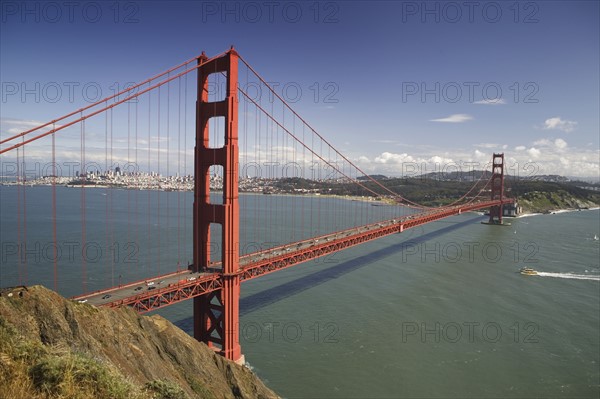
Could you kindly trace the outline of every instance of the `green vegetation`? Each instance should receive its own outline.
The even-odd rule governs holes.
[[[533,181],[518,181],[511,185],[511,190],[510,194],[518,199],[518,202],[525,212],[531,212],[542,213],[560,209],[583,209],[600,205],[600,191],[595,191],[587,189],[581,187],[582,182],[555,182]]]
[[[198,394],[201,398],[208,399],[213,399],[215,398],[211,391],[200,381],[197,379],[187,374],[186,375],[186,379],[188,383],[194,392]]]
[[[419,179],[389,178],[380,180],[381,184],[394,192],[402,193],[405,198],[428,205],[442,205],[452,201],[452,198],[458,198],[472,187],[472,183],[455,182],[447,181],[437,181],[429,179]],[[382,193],[382,188],[372,181],[362,181],[364,188],[354,183],[323,181],[318,181],[300,178],[286,178],[275,181],[273,187],[280,192],[294,192],[294,190],[307,190],[325,195],[358,196],[375,197],[374,192]]]
[[[125,381],[120,374],[112,372],[105,366],[97,361],[82,354],[65,353],[59,356],[51,353],[37,361],[29,370],[29,375],[37,391],[53,396],[72,396],[73,388],[79,392],[83,386],[84,396],[118,398],[127,398],[135,395],[133,386]]]
[[[152,397],[148,392],[133,385],[121,374],[98,361],[80,353],[74,353],[68,348],[58,346],[54,347],[45,346],[38,341],[30,340],[20,335],[15,328],[0,316],[0,398],[101,398],[111,399],[148,398]]]
[[[68,300],[41,286],[27,287],[9,287],[0,289],[0,399],[48,399],[52,398],[71,399],[147,399],[278,398],[250,370],[225,359],[160,316],[141,316],[129,309],[97,308],[91,305]]]
[[[153,399],[188,399],[188,397],[185,393],[182,388],[175,384],[169,381],[159,380],[156,380],[146,383],[145,387],[154,393]]]
[[[508,176],[505,180],[506,193],[509,197],[516,198],[525,212],[545,212],[553,210],[570,208],[575,209],[592,207],[600,205],[600,192],[581,187],[591,185],[581,182],[574,182],[568,181],[554,182],[519,179]],[[378,176],[378,181],[393,192],[400,193],[408,200],[429,206],[439,206],[448,204],[462,197],[474,184],[471,178],[466,182],[463,175],[453,179],[443,179],[424,176],[417,178],[387,178]],[[380,193],[384,190],[373,181],[361,179],[364,188],[354,183],[309,180],[301,178],[284,178],[274,182],[273,187],[279,192],[293,193],[299,190],[326,195],[357,196],[374,197],[373,191]],[[481,195],[486,196],[487,191]],[[474,190],[475,194],[480,190]]]

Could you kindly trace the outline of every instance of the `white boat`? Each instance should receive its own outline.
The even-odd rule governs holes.
[[[526,267],[522,267],[524,268],[520,269],[520,274],[525,275],[537,275],[538,273],[534,269]]]

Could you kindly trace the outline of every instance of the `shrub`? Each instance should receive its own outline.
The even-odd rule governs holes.
[[[145,384],[147,389],[154,392],[154,399],[188,399],[188,397],[181,387],[174,383],[170,381],[162,380],[154,380]]]

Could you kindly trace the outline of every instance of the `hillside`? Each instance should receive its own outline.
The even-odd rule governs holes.
[[[516,198],[525,213],[547,212],[562,209],[578,209],[596,207],[600,205],[600,192],[596,186],[581,182],[563,181],[567,178],[549,176],[557,181],[541,181],[530,178],[524,179],[509,177],[505,180],[506,193],[509,197]],[[393,192],[400,193],[411,201],[428,206],[441,206],[454,202],[473,187],[473,176],[457,175],[452,178],[439,179],[425,177],[419,178],[386,178],[382,175],[379,181]],[[345,182],[320,181],[297,178],[286,178],[275,181],[270,189],[271,193],[295,193],[298,189],[314,193],[345,196],[373,196],[373,192],[382,192],[373,181],[363,181],[363,186],[373,191],[367,190],[353,183]]]
[[[35,286],[24,289],[3,289],[0,295],[0,398],[159,398],[172,399],[195,398],[273,398],[278,396],[270,390],[248,369],[228,361],[191,337],[160,316],[141,316],[128,309],[113,310],[70,301],[41,286]]]

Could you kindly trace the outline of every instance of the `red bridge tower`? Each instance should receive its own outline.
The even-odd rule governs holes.
[[[496,154],[495,152],[493,155],[492,167],[491,190],[491,200],[494,201],[498,200],[501,201],[499,205],[491,207],[490,212],[489,224],[502,224],[503,208],[502,202],[504,199],[504,153]]]
[[[196,112],[195,180],[193,218],[194,249],[193,260],[193,270],[197,272],[207,271],[210,260],[210,223],[216,223],[222,226],[222,235],[220,240],[222,265],[220,290],[194,298],[194,337],[217,350],[227,358],[238,362],[242,360],[241,348],[239,342],[239,302],[240,292],[239,237],[238,175],[239,161],[238,136],[238,99],[237,95],[238,73],[238,53],[232,48],[224,55],[209,61],[204,52],[199,58]],[[209,173],[212,165],[221,165],[223,169],[223,204],[214,204],[210,202]],[[226,75],[226,97],[221,101],[208,102],[209,74],[221,73]],[[211,147],[209,141],[209,120],[215,117],[224,117],[224,146],[219,148]]]

